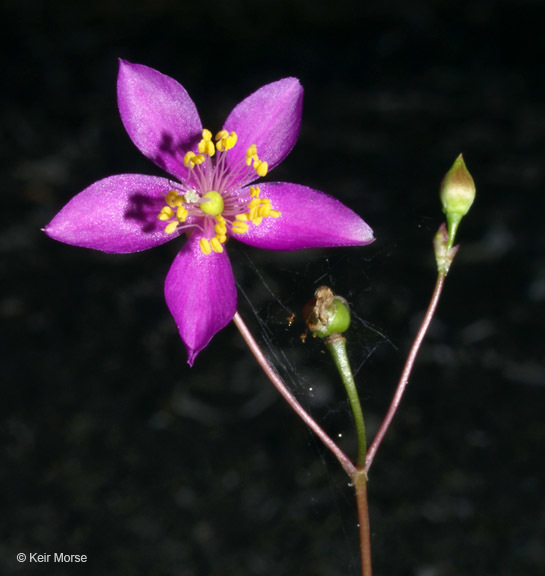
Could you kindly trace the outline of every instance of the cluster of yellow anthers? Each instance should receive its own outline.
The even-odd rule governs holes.
[[[222,215],[213,216],[217,222],[214,227],[215,236],[209,239],[205,238],[201,238],[199,244],[202,252],[206,255],[210,254],[212,250],[215,252],[219,253],[223,252],[223,248],[222,244],[226,242],[227,238],[226,234],[227,230],[225,219]]]
[[[248,205],[248,213],[236,214],[235,219],[232,225],[232,233],[245,234],[249,228],[248,222],[250,222],[257,226],[261,223],[263,218],[268,217],[279,218],[281,215],[280,211],[272,209],[271,202],[268,198],[259,198],[260,190],[257,186],[255,187],[250,187],[250,191],[252,198]]]
[[[187,152],[184,157],[184,165],[192,169],[197,165],[202,164],[205,160],[205,156],[213,157],[217,151],[222,152],[229,150],[237,144],[238,138],[237,134],[233,130],[230,134],[227,130],[222,130],[215,135],[215,145],[212,139],[212,133],[205,128],[202,133],[202,139],[198,145],[198,155],[191,151]],[[253,164],[253,167],[258,176],[263,177],[268,173],[268,163],[259,159],[257,152],[257,146],[253,144],[246,150],[246,165],[249,166]]]
[[[168,235],[174,233],[179,223],[184,223],[188,216],[188,212],[183,203],[185,199],[181,194],[180,196],[176,190],[171,190],[165,197],[166,206],[163,207],[157,217],[159,220],[166,221],[174,217],[176,218],[165,227],[165,231]]]
[[[205,129],[202,132],[202,139],[198,145],[198,155],[190,151],[185,154],[184,159],[184,165],[193,169],[197,165],[201,164],[205,161],[205,156],[213,157],[217,150],[221,152],[227,151],[236,145],[238,138],[235,132],[231,132],[231,135],[225,130],[218,132],[215,137],[216,145],[212,140],[212,134],[209,130]]]

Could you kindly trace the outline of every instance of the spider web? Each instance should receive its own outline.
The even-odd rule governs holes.
[[[250,270],[249,286],[255,285],[258,279],[259,289],[245,289],[242,282],[236,282],[240,297],[239,308],[247,321],[251,321],[255,325],[254,334],[269,362],[308,412],[333,436],[343,437],[342,433],[331,433],[331,424],[334,428],[339,421],[343,422],[343,431],[355,437],[353,426],[353,418],[338,375],[330,368],[333,364],[320,340],[305,335],[305,328],[299,311],[312,296],[318,286],[325,284],[335,289],[338,283],[334,273],[351,265],[351,256],[318,257],[306,261],[294,271],[291,266],[279,268],[269,262],[256,262],[248,253],[244,252],[246,267]],[[348,337],[349,353],[355,380],[377,350],[384,345],[395,347],[384,332],[364,319],[353,303],[361,301],[359,291],[366,291],[366,287],[348,290],[344,295],[351,306],[352,325]],[[324,448],[312,432],[307,430],[308,439],[320,459],[322,467],[328,477],[328,489],[341,525],[351,571],[357,574],[359,570],[359,552],[354,547],[354,525],[347,526],[347,516],[342,512],[353,506],[353,497],[347,490],[339,490],[338,475],[333,475]],[[317,378],[317,373],[327,373],[328,387],[337,390],[334,394],[328,393],[324,395],[322,378]],[[284,284],[293,284],[286,291]],[[360,396],[364,393],[360,384]]]
[[[293,282],[306,288],[306,292],[289,290],[285,291],[275,290],[269,279],[273,273],[270,265],[259,265],[244,251],[245,261],[253,276],[253,282],[257,278],[261,287],[261,296],[254,296],[245,288],[241,282],[237,282],[237,288],[260,332],[255,334],[268,360],[285,381],[293,392],[312,397],[313,389],[308,386],[308,378],[299,365],[316,364],[316,355],[321,356],[320,364],[331,364],[328,357],[323,358],[323,346],[306,331],[300,311],[306,302],[311,299],[316,288],[324,284],[329,286],[335,291],[336,279],[333,272],[342,264],[347,265],[347,255],[333,261],[329,256],[307,261],[303,269],[299,269]],[[395,346],[383,331],[362,317],[353,301],[357,294],[357,290],[348,288],[347,293],[338,293],[346,298],[351,308],[352,325],[348,334],[348,344],[353,373],[355,378],[378,349],[384,345]],[[282,270],[284,277],[289,276],[291,269]],[[287,291],[289,297],[284,296]]]

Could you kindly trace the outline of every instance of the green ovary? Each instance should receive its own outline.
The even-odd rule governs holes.
[[[222,197],[217,191],[211,191],[203,195],[204,202],[201,202],[200,207],[203,213],[211,215],[216,216],[221,214],[224,208],[224,202]]]

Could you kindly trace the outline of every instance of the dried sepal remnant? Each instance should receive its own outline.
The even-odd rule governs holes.
[[[330,309],[334,299],[334,295],[331,289],[326,286],[320,286],[315,292],[314,298],[311,300],[309,308],[306,311],[306,316],[305,320],[308,328],[312,333],[319,332],[326,330],[331,318],[333,311]]]
[[[307,327],[312,334],[324,338],[336,334],[344,333],[350,325],[350,313],[348,304],[344,298],[334,294],[332,290],[326,286],[320,286],[315,292],[314,298],[306,305],[303,313]]]

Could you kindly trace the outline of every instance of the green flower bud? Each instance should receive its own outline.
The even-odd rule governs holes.
[[[315,291],[315,297],[303,308],[303,317],[309,330],[315,335],[321,338],[325,338],[334,334],[339,334],[344,332],[350,327],[350,314],[349,307],[345,299],[339,296],[334,295],[330,288],[322,286]]]
[[[444,214],[457,214],[461,216],[466,215],[474,201],[476,193],[474,181],[466,166],[461,153],[455,161],[453,165],[443,178],[440,187],[440,196],[443,207]]]
[[[474,201],[476,194],[476,189],[474,181],[466,166],[461,153],[442,180],[440,187],[440,198],[442,203],[443,211],[447,217],[447,223],[449,238],[448,248],[452,248],[457,229],[462,217],[467,214]]]

